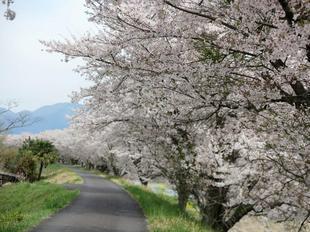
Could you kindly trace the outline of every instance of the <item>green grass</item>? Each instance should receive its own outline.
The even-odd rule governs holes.
[[[0,190],[0,232],[18,232],[25,231],[38,223],[45,218],[56,212],[71,202],[74,198],[78,196],[78,191],[70,191],[59,185],[52,184],[41,182],[31,184],[25,183],[13,184],[5,187]]]
[[[151,232],[212,232],[212,230],[202,225],[199,219],[199,214],[193,204],[189,203],[186,210],[186,213],[182,213],[178,208],[177,201],[176,197],[172,197],[157,193],[152,192],[151,190],[145,187],[133,184],[123,179],[105,176],[106,175],[101,175],[122,186],[139,204],[143,210],[146,217],[147,217],[149,230]]]
[[[78,190],[66,190],[63,186],[50,183],[48,182],[53,182],[57,183],[63,177],[66,170],[62,165],[52,165],[44,171],[44,178],[42,181],[33,183],[25,183],[11,184],[4,187],[0,188],[0,232],[22,232],[27,231],[34,226],[40,223],[44,219],[48,217],[67,205],[80,194]],[[71,172],[67,175],[71,178],[65,178],[67,183],[74,182],[76,175],[73,179]]]

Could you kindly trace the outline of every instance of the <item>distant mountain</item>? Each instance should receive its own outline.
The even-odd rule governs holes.
[[[24,111],[17,113],[10,111],[0,115],[0,122],[7,122],[16,118],[20,114],[25,114],[29,115],[29,122],[31,122],[31,125],[21,128],[16,128],[9,132],[12,134],[19,134],[27,132],[30,133],[39,133],[47,130],[62,129],[69,127],[69,117],[74,114],[74,110],[81,106],[77,104],[67,103],[59,103],[52,105],[44,106],[32,112],[30,111]],[[0,108],[0,112],[4,109]]]

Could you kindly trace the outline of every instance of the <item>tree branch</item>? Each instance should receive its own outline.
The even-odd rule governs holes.
[[[194,11],[180,7],[174,4],[167,0],[164,0],[165,3],[170,6],[176,9],[184,12],[187,13],[202,17],[206,18],[214,22],[218,20],[217,18],[210,15],[203,14],[199,12]],[[219,23],[224,26],[228,28],[233,30],[238,31],[238,28],[232,25],[221,20],[219,20]],[[244,32],[241,33],[247,36],[248,34]]]

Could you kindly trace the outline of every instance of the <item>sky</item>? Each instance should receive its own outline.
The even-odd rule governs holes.
[[[62,40],[65,38],[69,38],[73,35],[80,36],[87,31],[94,31],[94,26],[87,21],[86,9],[84,6],[84,0],[16,0],[10,8],[16,12],[16,17],[14,21],[9,21],[2,17],[5,10],[4,6],[0,4],[0,106],[14,100],[19,105],[12,111],[29,110],[33,110],[45,105],[49,105],[61,102],[69,102],[71,92],[78,90],[82,87],[86,87],[89,83],[72,70],[83,61],[75,61],[67,63],[61,61],[63,57],[58,54],[53,54],[46,52],[44,46],[40,44],[39,40]]]

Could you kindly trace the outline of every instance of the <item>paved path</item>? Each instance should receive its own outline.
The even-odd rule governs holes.
[[[71,205],[62,210],[58,213],[50,218],[44,221],[31,232],[146,232],[147,230],[146,221],[141,210],[136,202],[123,190],[118,186],[98,176],[76,169],[73,169],[84,179],[84,183],[80,188],[81,192],[79,197],[73,201]]]

